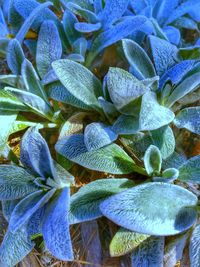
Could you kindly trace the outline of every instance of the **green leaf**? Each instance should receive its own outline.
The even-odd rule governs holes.
[[[56,74],[61,82],[72,95],[73,95],[79,100],[86,104],[90,110],[95,110],[100,111],[101,109],[97,99],[102,93],[102,89],[100,81],[86,68],[80,64],[70,60],[65,59],[63,60],[59,60],[52,63],[53,68]]]
[[[200,106],[198,107],[193,107],[182,109],[176,116],[173,122],[177,128],[184,128],[192,132],[200,135],[200,119],[199,121],[200,115]]]
[[[150,236],[148,235],[142,234],[130,231],[124,228],[120,228],[114,236],[110,244],[110,253],[111,257],[116,257],[124,255],[130,252],[140,245],[143,241],[144,241]]]
[[[7,90],[1,89],[0,92],[0,110],[11,111],[15,112],[20,111],[29,111],[29,108],[13,94]]]
[[[56,147],[57,152],[64,156],[68,159],[80,165],[89,169],[98,171],[102,172],[106,172],[116,174],[125,174],[130,173],[137,170],[138,168],[135,164],[133,160],[129,157],[121,147],[115,144],[112,144],[105,147],[101,148],[96,151],[88,151],[85,145],[84,140],[84,136],[81,134],[73,134],[75,135],[68,136],[62,139],[57,142]]]
[[[80,188],[78,192],[71,196],[71,200],[69,218],[70,224],[74,224],[87,221],[93,220],[102,216],[102,214],[99,208],[99,204],[108,197],[114,194],[118,193],[127,189],[134,186],[134,184],[132,181],[125,178],[121,178],[117,179],[114,178],[110,179],[102,179],[94,181]]]
[[[198,224],[195,228],[193,232],[190,240],[189,253],[191,266],[196,267],[200,267],[200,225]]]
[[[188,160],[183,164],[180,166],[179,171],[179,180],[186,182],[199,183],[200,183],[200,155],[193,157]]]
[[[151,267],[149,266],[156,267],[163,267],[164,246],[164,238],[162,237],[149,237],[148,239],[144,240],[145,241],[141,243],[141,245],[134,250],[131,256],[132,262],[132,266],[139,267],[146,266]]]
[[[11,86],[16,87],[23,88],[24,84],[23,83],[22,77],[18,75],[8,74],[4,74],[6,75],[0,75],[0,83],[1,83]]]
[[[138,79],[144,79],[156,76],[156,73],[153,65],[149,57],[146,53],[144,49],[135,42],[131,40],[127,39],[123,39],[125,40],[122,40],[123,48],[126,58],[134,71],[134,73]]]
[[[136,109],[135,111],[135,106],[136,106],[134,101],[136,100],[146,92],[149,91],[149,88],[131,74],[128,72],[122,69],[118,68],[110,68],[108,73],[107,76],[107,84],[110,97],[115,107],[121,112],[130,115],[135,115]],[[132,104],[131,106],[130,108],[130,104]]]
[[[105,216],[117,224],[125,228],[139,233],[162,236],[174,235],[182,232],[190,228],[197,220],[197,212],[196,207],[198,199],[193,193],[179,186],[173,184],[157,182],[152,182],[139,185],[110,197],[100,204],[100,209],[104,216]]]
[[[21,198],[29,194],[38,190],[38,187],[34,185],[33,181],[35,177],[31,175],[24,169],[23,168],[12,165],[0,165],[0,199],[3,200],[12,200]]]
[[[199,87],[200,85],[200,77],[199,73],[196,73],[192,75],[183,80],[174,90],[169,97],[166,103],[167,108],[168,107],[171,107],[174,103],[189,93],[193,91]]]
[[[175,168],[169,168],[165,170],[162,172],[162,177],[168,179],[174,179],[174,180],[178,178],[179,176],[179,170],[178,170]]]
[[[160,173],[161,169],[162,162],[162,158],[160,150],[155,146],[153,145],[151,145],[147,150],[145,153],[144,158],[144,162],[145,168],[148,174],[151,175],[155,173],[155,174]]]
[[[159,104],[157,100],[156,94],[153,92],[148,92],[143,95],[142,100],[140,115],[140,130],[142,131],[149,130],[149,131],[157,129],[168,124],[173,121],[175,115],[174,114],[171,110]]]

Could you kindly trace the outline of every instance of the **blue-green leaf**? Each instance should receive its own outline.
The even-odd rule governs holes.
[[[190,262],[192,267],[199,267],[200,265],[200,225],[197,225],[194,230],[191,237],[190,242],[189,252],[190,258]]]
[[[137,186],[115,195],[102,202],[100,205],[101,212],[108,218],[117,224],[127,229],[141,233],[152,235],[157,235],[161,236],[174,235],[189,229],[197,220],[197,213],[195,205],[197,205],[197,197],[189,191],[179,186],[167,183],[154,182],[148,183]],[[176,199],[176,202],[171,200]]]
[[[113,178],[111,179],[102,179],[94,181],[80,188],[78,192],[71,196],[71,200],[69,218],[70,224],[74,224],[87,221],[93,220],[102,216],[102,214],[99,208],[99,204],[104,200],[110,196],[125,190],[129,188],[134,186],[134,183],[130,180],[123,178],[117,179]]]
[[[148,174],[151,175],[155,173],[160,173],[161,169],[162,162],[162,158],[160,150],[156,147],[156,146],[152,145],[146,150],[144,157],[144,162],[145,168]]]
[[[199,183],[200,183],[200,155],[193,157],[188,160],[180,166],[179,171],[179,180],[186,182]]]
[[[186,108],[181,110],[176,116],[173,122],[174,123],[176,127],[180,128],[184,128],[192,132],[200,135],[200,120],[199,122],[200,114],[200,107],[189,107],[191,108]]]

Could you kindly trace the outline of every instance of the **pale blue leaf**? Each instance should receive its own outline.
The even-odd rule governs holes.
[[[153,92],[148,92],[143,95],[142,100],[141,108],[140,112],[140,116],[139,120],[140,130],[144,131],[145,130],[154,130],[166,125],[172,122],[175,116],[173,112],[169,109],[159,104],[157,100],[156,94]]]
[[[197,220],[197,212],[195,206],[197,203],[197,197],[189,191],[179,186],[171,184],[151,182],[137,186],[115,195],[102,202],[100,205],[101,212],[108,218],[117,224],[127,229],[141,233],[152,235],[157,235],[161,236],[174,235],[189,229]],[[176,201],[172,200],[176,199]]]
[[[79,54],[85,58],[86,50],[87,50],[88,42],[85,38],[80,38],[76,40],[73,44],[73,48],[75,53]]]
[[[62,55],[62,45],[59,34],[58,30],[54,22],[49,20],[45,20],[42,24],[40,28],[37,44],[37,48],[36,59],[37,69],[41,77],[43,78],[46,73],[51,69],[51,63],[56,60],[60,59]]]
[[[105,6],[102,12],[98,14],[99,19],[101,20],[104,28],[107,28],[114,23],[119,19],[120,19],[125,12],[129,3],[129,0],[108,0],[106,1],[105,2]]]
[[[58,78],[53,69],[52,69],[43,77],[42,82],[43,85],[47,85],[54,82],[58,81]]]
[[[44,138],[42,137],[37,128],[33,127],[34,128],[29,128],[24,135],[21,142],[20,159],[23,165],[27,167],[28,168],[30,168],[41,177],[46,178],[52,177],[51,178],[55,177],[55,170],[52,158],[47,144]]]
[[[151,49],[155,66],[157,73],[159,76],[163,74],[166,70],[173,66],[178,60],[177,55],[178,51],[177,47],[173,45],[167,41],[154,36],[151,36],[149,37]]]
[[[25,59],[22,65],[22,69],[21,71],[23,80],[27,91],[40,97],[48,103],[48,99],[47,98],[46,93],[36,72],[32,64],[29,60]]]
[[[52,200],[45,211],[45,215],[42,228],[42,232],[46,247],[55,257],[61,260],[69,261],[73,260],[73,253],[70,235],[69,226],[69,221],[68,216],[70,200],[70,188],[63,188],[56,197],[56,198]]]
[[[64,156],[68,159],[80,165],[90,169],[102,172],[106,172],[116,174],[123,174],[133,172],[135,169],[134,161],[126,154],[122,148],[115,144],[109,145],[96,151],[88,151],[84,143],[84,136],[81,134],[75,134],[64,138],[58,141],[56,145],[56,151],[60,154]]]
[[[118,135],[114,132],[113,132],[111,127],[102,123],[92,123],[88,125],[87,125],[84,132],[84,140],[87,150],[90,151],[96,150],[112,143],[117,139]]]
[[[167,26],[166,28],[165,26],[163,30],[167,37],[169,41],[173,44],[178,45],[180,41],[181,37],[180,31],[176,28],[172,26]]]
[[[192,19],[188,17],[180,17],[180,18],[176,20],[173,24],[176,28],[182,29],[183,28],[191,30],[198,30],[198,27],[196,22]]]
[[[136,17],[128,18],[109,29],[99,34],[92,44],[90,52],[90,58],[88,59],[89,63],[88,64],[93,61],[93,60],[97,55],[99,53],[105,48],[115,43],[131,34],[135,31],[140,30],[140,29],[144,24],[147,20],[146,17],[142,16],[134,16]]]
[[[91,109],[95,109],[99,112],[100,108],[97,98],[99,96],[102,94],[102,90],[100,81],[96,78],[92,72],[91,72],[86,68],[80,64],[77,63],[66,59],[62,60],[54,61],[52,65],[55,72],[62,84],[66,87],[68,91],[78,99],[86,104],[86,105],[91,106]]]
[[[95,11],[96,14],[100,13],[103,9],[102,0],[94,0],[94,3],[93,3]]]
[[[0,165],[0,199],[3,200],[13,200],[21,198],[39,189],[33,183],[33,181],[35,177],[31,175],[24,169],[23,168],[12,165],[2,165],[4,164]]]
[[[2,211],[4,216],[7,221],[8,222],[9,222],[12,212],[17,204],[19,203],[20,199],[15,199],[17,200],[6,200],[1,202],[2,206]]]
[[[139,79],[144,79],[156,76],[156,73],[153,65],[149,57],[146,53],[144,49],[137,44],[137,43],[133,41],[128,39],[124,39],[122,42],[123,46],[123,48],[126,58],[131,66],[132,67],[132,71],[134,71],[135,76]]]
[[[191,107],[183,109],[182,109],[176,116],[173,122],[177,128],[184,128],[192,132],[200,135],[200,119],[199,121],[200,115],[200,107]]]
[[[135,249],[134,250],[131,255],[132,266],[137,267],[143,267],[141,266],[148,267],[163,267],[164,247],[164,237],[150,237],[145,240]]]
[[[115,179],[115,178],[109,179],[100,179],[92,182],[80,188],[78,192],[71,196],[70,208],[69,219],[70,224],[74,224],[87,221],[93,220],[98,218],[102,216],[102,214],[99,208],[99,204],[104,200],[110,196],[125,190],[135,185],[132,181],[125,178],[120,178]]]
[[[42,4],[41,4],[34,9],[33,10],[30,14],[26,19],[18,32],[16,36],[16,39],[21,43],[23,42],[23,38],[24,40],[26,34],[31,27],[33,23],[42,13],[48,6],[52,5],[52,3],[50,2],[46,2]]]
[[[200,225],[198,224],[195,228],[192,234],[190,241],[189,251],[190,261],[192,267],[199,267],[200,265]]]
[[[11,217],[9,221],[9,230],[13,233],[14,233],[22,227],[31,217],[36,211],[44,206],[54,194],[56,189],[51,189],[50,191],[46,192],[46,193],[41,190],[35,192],[29,195],[19,202],[14,209],[11,215]]]
[[[99,97],[98,100],[106,116],[108,116],[110,118],[115,118],[120,114],[115,107],[111,102],[107,101],[102,97]]]
[[[68,40],[71,45],[73,45],[73,44],[77,39],[81,38],[81,34],[75,30],[74,26],[78,21],[78,20],[74,14],[66,9],[63,16],[63,26]]]
[[[133,76],[133,75],[126,71],[122,69],[118,68],[110,68],[108,73],[107,76],[107,84],[110,97],[115,107],[121,112],[130,115],[135,115],[135,108],[129,108],[129,105],[149,90],[149,88],[143,85],[144,84]],[[135,103],[133,106],[136,107]]]
[[[136,133],[139,132],[140,128],[139,127],[139,122],[138,117],[130,116],[126,115],[122,115],[118,117],[118,118],[114,123],[112,127],[112,130],[116,133],[120,135],[131,135]]]
[[[178,63],[169,69],[164,73],[160,79],[159,84],[159,88],[161,89],[169,79],[174,85],[175,85],[180,82],[185,75],[192,69],[195,64],[195,61],[193,60],[184,60],[179,63]]]
[[[188,77],[187,77],[176,87],[175,88],[167,100],[166,106],[170,107],[177,101],[182,98],[186,95],[198,88],[200,84],[200,77],[199,73],[194,73],[194,74]]]
[[[21,67],[23,60],[24,62],[25,57],[24,53],[20,44],[16,39],[14,39],[9,42],[7,53],[7,63],[9,67],[13,74],[20,75],[21,73]]]
[[[19,230],[14,234],[9,231],[5,234],[4,239],[0,247],[0,267],[12,267],[19,263],[26,256],[31,252],[34,247],[35,244],[32,242],[27,234],[27,230],[25,225],[24,227]]]
[[[73,53],[69,54],[66,58],[66,59],[80,63],[84,63],[85,62],[85,58],[81,55],[76,53]]]
[[[144,162],[145,168],[148,174],[151,175],[155,174],[159,174],[161,170],[162,160],[161,152],[160,151],[156,146],[152,145],[146,150],[144,157]]]
[[[90,105],[85,104],[84,102],[77,98],[72,93],[68,91],[66,87],[65,87],[58,81],[59,82],[55,82],[48,85],[47,88],[49,97],[57,101],[68,104],[81,109],[86,110],[91,110],[91,109]]]
[[[187,160],[185,156],[177,153],[178,152],[175,152],[172,154],[164,160],[163,161],[162,167],[165,169],[170,168],[174,168],[179,169]]]
[[[199,184],[200,182],[200,155],[198,155],[196,156],[191,158],[181,165],[179,169],[179,180],[182,181],[186,182],[195,183]]]
[[[90,23],[80,22],[82,23],[75,23],[75,25],[74,26],[77,31],[84,33],[88,33],[98,31],[101,27],[101,23],[92,24]]]

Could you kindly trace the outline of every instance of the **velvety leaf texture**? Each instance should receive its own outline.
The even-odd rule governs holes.
[[[148,239],[144,240],[139,247],[135,249],[131,255],[132,261],[132,265],[136,267],[144,266],[153,267],[163,267],[164,246],[164,238],[162,237],[149,237]]]
[[[112,257],[116,257],[124,255],[132,251],[136,248],[150,236],[148,235],[142,234],[130,231],[124,228],[120,228],[116,234],[114,236],[110,244],[110,254]]]
[[[148,174],[150,175],[154,173],[159,173],[161,169],[162,161],[162,157],[159,149],[155,146],[151,145],[146,151],[144,157],[144,162],[145,168]]]
[[[180,166],[179,171],[179,180],[187,182],[198,183],[200,183],[200,155],[193,157],[188,160],[183,164]]]
[[[190,260],[191,266],[198,267],[200,266],[200,225],[197,225],[194,230],[191,237],[189,250]]]
[[[70,188],[65,188],[58,192],[56,197],[51,202],[46,210],[45,214],[45,218],[43,222],[42,231],[46,246],[49,251],[56,257],[61,260],[69,261],[73,260],[73,253],[70,235],[69,228],[69,222],[68,215],[70,200],[69,201],[70,193]]]
[[[84,141],[88,151],[96,150],[100,148],[110,144],[113,142],[117,139],[117,135],[116,133],[112,131],[111,127],[108,126],[102,123],[94,123],[87,125],[87,127],[85,128],[84,137]]]
[[[11,217],[9,223],[9,227],[10,231],[14,233],[23,226],[34,213],[45,205],[53,195],[55,193],[55,189],[52,189],[45,194],[42,190],[37,191],[29,195],[19,202],[12,212]]]
[[[34,176],[30,175],[25,169],[12,165],[2,165],[4,164],[0,165],[0,199],[3,200],[12,200],[21,198],[37,190],[37,187],[33,184]]]
[[[134,184],[132,181],[125,178],[116,179],[112,179],[102,179],[94,181],[80,188],[78,192],[71,196],[69,220],[70,224],[73,224],[93,220],[102,216],[102,214],[99,208],[99,204],[108,197],[114,194],[118,193],[127,189],[134,186]]]
[[[180,128],[184,128],[192,132],[200,135],[200,120],[199,122],[200,114],[200,107],[192,107],[190,108],[182,109],[177,115],[174,120],[173,123],[174,123],[176,127]]]
[[[21,66],[23,61],[25,57],[24,53],[20,44],[16,39],[14,39],[9,42],[7,53],[7,63],[9,67],[13,74],[19,75],[21,72]]]
[[[54,61],[52,65],[55,72],[62,84],[66,87],[68,91],[78,99],[87,105],[91,105],[91,108],[98,110],[100,109],[99,102],[98,104],[97,97],[101,95],[101,84],[99,80],[87,69],[81,65],[72,61],[68,60],[64,60]]]
[[[51,67],[51,63],[56,60],[60,59],[62,54],[62,44],[59,35],[59,33],[55,24],[53,21],[47,21],[44,21],[40,29],[37,45],[37,51],[36,58],[37,68],[40,75],[43,78],[46,73],[48,72]]]
[[[30,168],[36,173],[42,177],[46,178],[51,177],[52,179],[55,175],[55,171],[53,163],[49,149],[47,144],[44,138],[39,133],[37,128],[33,127],[28,130],[25,134],[22,139],[21,146],[20,159],[24,166],[28,168]]]
[[[100,209],[105,216],[117,224],[130,230],[146,234],[164,236],[177,234],[188,229],[196,222],[197,214],[195,207],[194,207],[197,203],[197,199],[195,195],[184,188],[172,184],[153,182],[134,187],[109,198],[100,204]],[[176,202],[172,201],[176,197]]]
[[[68,159],[78,164],[90,169],[103,172],[107,172],[115,174],[123,174],[133,172],[135,168],[133,160],[124,152],[122,148],[115,144],[109,145],[103,148],[101,148],[96,151],[88,151],[84,143],[84,136],[81,134],[76,134],[64,138],[58,141],[56,145],[56,149],[58,153],[64,156]]]
[[[146,53],[137,43],[133,41],[128,39],[125,39],[122,41],[123,45],[123,49],[126,57],[129,63],[134,71],[135,76],[139,79],[143,79],[156,76],[156,73],[153,65],[150,59]]]
[[[5,234],[4,239],[0,247],[0,267],[11,267],[15,266],[18,262],[22,261],[25,256],[29,254],[32,250],[34,246],[34,244],[29,238],[27,235],[26,226],[25,226],[19,230],[14,234],[9,231]]]

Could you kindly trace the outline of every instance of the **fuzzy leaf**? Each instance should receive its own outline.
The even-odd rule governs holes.
[[[183,109],[178,113],[173,122],[174,123],[176,127],[180,128],[184,128],[192,132],[200,135],[200,123],[199,119],[200,115],[200,107],[190,107],[192,108],[187,108]]]
[[[116,257],[124,255],[130,252],[136,248],[150,236],[130,231],[124,228],[120,228],[114,236],[110,244],[110,254],[112,257]]]
[[[152,53],[155,66],[157,73],[159,76],[163,74],[166,70],[173,66],[177,61],[177,55],[178,51],[177,47],[173,45],[167,41],[164,40],[154,36],[150,36],[149,39]]]
[[[166,125],[173,121],[173,120],[175,116],[173,112],[169,109],[159,104],[156,98],[156,94],[153,92],[148,92],[143,95],[140,113],[140,130],[144,131],[145,130],[154,130]]]
[[[100,148],[110,144],[116,140],[117,139],[117,135],[116,133],[112,131],[111,127],[106,125],[102,123],[92,123],[88,125],[87,125],[85,129],[84,136],[84,141],[88,151],[96,150]]]
[[[7,63],[9,67],[13,74],[20,75],[21,73],[21,67],[23,60],[24,62],[25,57],[24,53],[20,44],[16,39],[14,39],[9,42],[9,43],[7,51]]]
[[[145,234],[164,236],[177,234],[188,229],[196,222],[197,216],[195,205],[197,205],[197,197],[189,191],[179,186],[167,183],[154,182],[148,183],[137,186],[115,195],[102,202],[100,205],[101,212],[108,218],[119,225],[130,230]],[[172,201],[172,199],[176,199],[176,201]]]
[[[62,84],[66,87],[68,91],[78,99],[88,106],[91,105],[91,109],[94,109],[99,110],[100,108],[97,98],[97,97],[101,95],[101,91],[102,91],[100,82],[91,72],[80,64],[64,59],[66,60],[60,60],[53,62],[52,66],[55,72]]]
[[[29,60],[28,61],[27,59],[23,61],[21,73],[22,71],[22,77],[27,91],[40,97],[44,100],[48,102],[48,100],[46,94],[38,76],[32,64]]]
[[[200,225],[197,225],[194,230],[191,237],[190,242],[189,253],[191,266],[195,267],[199,267],[200,265]]]
[[[139,122],[138,118],[133,116],[122,115],[120,116],[119,116],[112,127],[112,130],[116,133],[122,135],[128,135],[138,133],[140,129],[139,128]]]
[[[11,93],[10,92],[3,89],[1,89],[0,92],[0,110],[3,111],[11,111],[15,112],[20,111],[29,111],[30,109],[21,101],[15,96]]]
[[[129,0],[108,0],[110,1],[105,1],[105,6],[103,10],[98,16],[102,22],[104,28],[107,28],[119,19],[121,18],[121,17],[125,12],[129,3]]]
[[[22,168],[16,166],[8,165],[0,165],[0,199],[3,200],[12,200],[21,198],[37,190],[37,187],[33,184],[34,176],[30,175],[27,171]]]
[[[160,173],[161,169],[162,161],[162,157],[160,151],[156,146],[152,145],[146,150],[144,157],[144,162],[145,168],[148,174],[151,175],[154,173]]]
[[[200,155],[193,157],[188,160],[183,164],[180,166],[179,171],[179,180],[186,182],[195,183],[199,184],[200,182]]]
[[[22,26],[18,32],[16,36],[16,38],[21,44],[23,40],[24,39],[26,34],[31,27],[33,23],[42,13],[48,6],[52,5],[52,3],[50,2],[46,2],[44,3],[39,5],[34,9],[33,10],[28,17],[27,17]]]
[[[37,128],[33,127],[34,128],[29,128],[22,138],[21,144],[20,159],[23,165],[27,167],[28,168],[30,168],[41,177],[46,178],[52,177],[51,178],[55,177],[55,171],[54,166],[48,146],[44,138],[39,133]]]
[[[194,73],[194,74],[190,76],[185,79],[176,87],[175,88],[169,97],[167,101],[166,106],[170,107],[177,101],[186,95],[198,88],[200,84],[200,78],[199,73]]]
[[[92,44],[90,53],[91,56],[90,61],[94,61],[93,60],[97,55],[99,53],[104,49],[109,46],[113,44],[126,37],[135,31],[139,30],[144,24],[147,20],[146,17],[142,16],[134,16],[136,17],[129,18],[119,23],[115,26],[98,35],[98,36],[94,41]]]
[[[78,20],[74,14],[66,9],[64,14],[63,17],[63,26],[68,40],[71,45],[73,45],[73,44],[77,39],[81,38],[81,34],[75,30],[74,26],[78,21]]]
[[[156,73],[153,65],[149,57],[146,53],[144,49],[137,44],[137,43],[133,41],[128,39],[124,39],[122,42],[123,46],[123,48],[126,58],[131,66],[135,76],[139,79],[144,79],[156,76]]]
[[[103,148],[101,148],[96,151],[88,151],[84,143],[84,136],[81,134],[75,134],[64,138],[58,141],[56,145],[56,149],[58,153],[64,156],[68,159],[80,165],[90,169],[102,172],[106,172],[116,174],[123,174],[132,172],[135,170],[134,161],[126,154],[122,148],[115,144],[109,145]]]
[[[88,33],[98,31],[101,27],[101,23],[92,24],[83,22],[79,23],[75,23],[75,25],[74,26],[77,31],[84,33]]]
[[[117,179],[113,178],[111,179],[102,179],[94,181],[80,188],[78,192],[71,196],[71,200],[69,218],[70,224],[74,224],[87,221],[93,220],[102,216],[102,214],[99,208],[99,204],[104,200],[110,196],[125,190],[129,188],[134,186],[134,183],[130,180],[123,178]]]
[[[69,228],[69,221],[68,217],[70,198],[70,188],[64,188],[59,193],[55,199],[53,199],[46,210],[42,228],[42,231],[46,247],[55,257],[61,260],[68,261],[73,260],[73,253],[70,235]]]
[[[36,62],[38,71],[41,77],[43,78],[46,73],[50,70],[52,62],[61,58],[62,54],[62,44],[60,38],[59,33],[55,24],[53,21],[47,20],[48,21],[44,21],[40,29],[37,45]]]
[[[14,233],[27,222],[36,211],[44,206],[49,200],[53,195],[55,193],[55,189],[52,189],[46,193],[41,190],[39,190],[27,196],[17,204],[12,213],[9,222],[9,230],[13,233]]]
[[[14,234],[9,231],[5,234],[4,239],[0,247],[0,267],[12,267],[19,263],[19,262],[23,260],[23,258],[31,252],[34,246],[34,243],[30,240],[28,235],[27,234],[26,226],[25,226],[19,230]]]
[[[164,238],[162,237],[150,237],[147,239],[143,241],[139,247],[135,249],[131,256],[132,260],[132,265],[135,267],[145,266],[152,267],[163,267],[164,246]]]
[[[147,91],[149,90],[148,87],[144,86],[142,82],[137,79],[131,74],[124,70],[119,68],[110,68],[107,77],[107,83],[108,89],[110,96],[111,99],[117,109],[122,112],[128,113],[128,115],[135,115],[135,111],[136,110],[127,108],[127,105],[129,108],[130,103],[137,99],[141,96]]]

